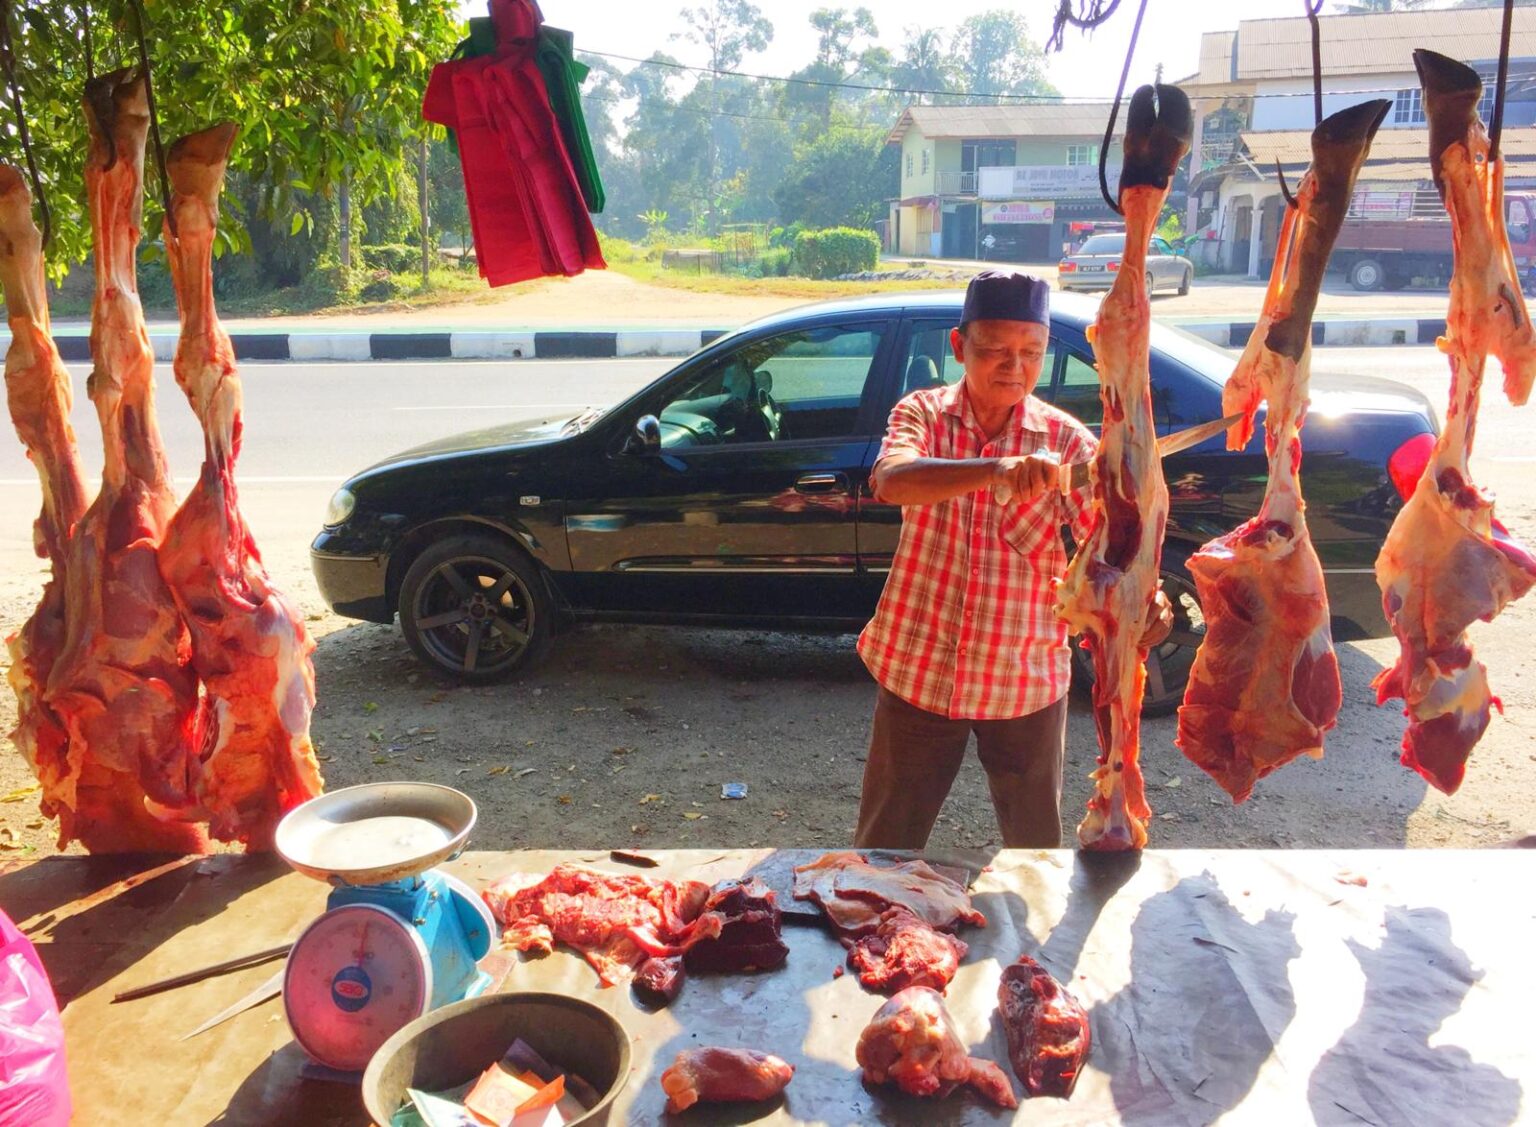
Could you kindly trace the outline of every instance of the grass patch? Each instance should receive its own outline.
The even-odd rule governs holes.
[[[751,296],[780,296],[812,300],[882,292],[955,289],[964,287],[964,279],[921,279],[870,281],[818,280],[794,276],[753,278],[734,274],[697,273],[666,268],[658,262],[644,259],[616,260],[609,261],[609,269],[645,283],[696,292]]]

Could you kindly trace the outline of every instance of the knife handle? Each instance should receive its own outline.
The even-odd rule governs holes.
[[[1057,486],[1063,495],[1072,490],[1072,475],[1070,467],[1059,467],[1060,456],[1057,452],[1044,449],[1039,449],[1026,456],[1046,459],[1058,463],[1059,469]],[[1000,482],[992,485],[993,498],[998,504],[1007,505],[1013,502],[1014,496],[1012,487],[1005,482]]]

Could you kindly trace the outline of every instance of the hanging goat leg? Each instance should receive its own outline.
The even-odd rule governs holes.
[[[197,683],[186,663],[187,633],[156,566],[156,551],[175,504],[154,410],[153,360],[136,288],[135,259],[141,224],[144,143],[149,121],[144,78],[136,69],[101,75],[87,84],[86,113],[91,135],[85,177],[93,234],[95,280],[91,340],[93,370],[87,385],[102,427],[104,454],[103,487],[69,541],[64,572],[65,636],[63,650],[49,677],[45,703],[64,721],[68,734],[68,773],[61,790],[61,839],[79,838],[92,851],[149,849],[197,852],[207,848],[202,828],[167,820],[190,813],[190,757],[196,743]]]
[[[1489,353],[1501,359],[1508,398],[1518,406],[1528,398],[1536,365],[1531,328],[1516,278],[1503,217],[1503,159],[1489,159],[1489,139],[1475,111],[1483,85],[1471,67],[1423,49],[1413,55],[1423,84],[1435,180],[1451,218],[1455,251],[1446,334],[1438,343],[1451,365],[1450,405],[1424,475],[1392,526],[1375,566],[1385,611],[1402,649],[1397,661],[1375,680],[1379,701],[1402,697],[1408,719],[1401,761],[1447,794],[1462,783],[1467,760],[1499,703],[1488,687],[1485,667],[1475,659],[1465,631],[1474,620],[1488,621],[1536,584],[1536,558],[1494,523],[1492,498],[1472,482],[1469,465],[1484,369]]]
[[[1155,613],[1159,563],[1169,499],[1161,468],[1150,393],[1149,364],[1150,301],[1145,282],[1145,255],[1178,162],[1188,148],[1193,123],[1188,100],[1176,86],[1138,88],[1129,105],[1119,197],[1127,228],[1123,264],[1090,332],[1100,375],[1104,425],[1094,465],[1093,524],[1058,589],[1058,612],[1072,631],[1082,633],[1095,665],[1093,704],[1101,752],[1086,816],[1077,831],[1082,848],[1097,850],[1137,849],[1147,843],[1145,820],[1150,816],[1139,766],[1139,716],[1144,688],[1146,651],[1139,642]]]
[[[1177,746],[1240,803],[1248,797],[1256,781],[1301,755],[1322,756],[1324,733],[1333,727],[1342,701],[1341,678],[1331,640],[1330,615],[1322,569],[1308,532],[1300,484],[1301,430],[1308,404],[1312,317],[1326,266],[1374,135],[1391,102],[1376,99],[1341,111],[1324,120],[1312,133],[1312,163],[1296,191],[1296,206],[1286,208],[1271,278],[1260,317],[1223,396],[1224,413],[1245,415],[1229,434],[1229,447],[1242,450],[1251,438],[1259,402],[1268,401],[1265,427],[1269,476],[1263,503],[1256,517],[1202,547],[1189,561],[1207,626],[1179,714]]]
[[[192,788],[218,839],[244,841],[249,848],[268,849],[278,821],[286,811],[321,792],[321,779],[309,738],[309,721],[315,698],[310,638],[290,601],[273,587],[238,508],[234,469],[241,438],[242,388],[230,339],[219,323],[213,300],[212,251],[226,162],[237,129],[227,123],[182,138],[171,147],[167,161],[175,235],[169,222],[164,232],[182,327],[173,370],[204,430],[205,456],[201,476],[170,523],[159,553],[159,568],[190,630],[193,667],[204,683],[201,750],[193,768]]]

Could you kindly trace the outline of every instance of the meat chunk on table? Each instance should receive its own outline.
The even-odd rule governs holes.
[[[757,1102],[772,1099],[779,1095],[791,1081],[795,1068],[777,1056],[750,1050],[715,1047],[703,1047],[681,1052],[661,1076],[662,1086],[668,1097],[666,1111],[676,1114],[700,1102]]]
[[[969,1056],[939,993],[931,988],[916,985],[894,995],[877,1012],[860,1037],[855,1054],[866,1081],[873,1084],[893,1084],[908,1094],[923,1097],[944,1097],[962,1085],[970,1085],[992,1102],[1004,1108],[1017,1108],[1017,1099],[1005,1074],[994,1062]]]

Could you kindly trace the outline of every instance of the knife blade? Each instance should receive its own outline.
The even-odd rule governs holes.
[[[222,1023],[237,1015],[282,993],[285,969],[280,969],[259,986],[232,1004],[211,1017],[198,1026],[182,1036],[179,1040],[185,1041]]]
[[[1205,422],[1166,435],[1157,440],[1158,458],[1163,459],[1199,444],[1217,435],[1243,418],[1245,413],[1241,412]],[[1060,477],[1061,487],[1064,492],[1081,488],[1090,482],[1090,461],[1072,465],[1069,473]],[[1000,503],[1007,504],[1012,500],[1012,489],[1005,485],[994,485],[993,490],[995,499]]]

